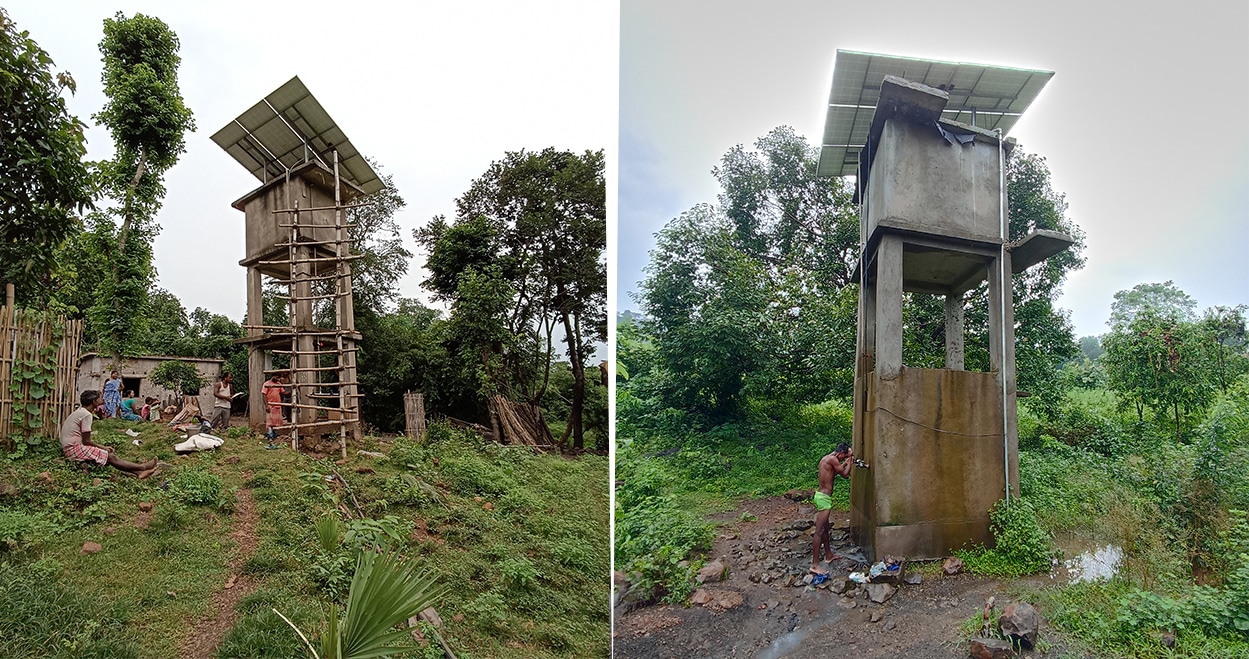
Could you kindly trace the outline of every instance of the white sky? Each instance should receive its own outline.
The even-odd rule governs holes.
[[[350,2],[185,2],[8,0],[4,5],[13,21],[53,57],[56,71],[69,70],[78,83],[77,95],[68,99],[70,110],[88,124],[88,158],[101,159],[112,156],[111,137],[89,117],[103,106],[99,45],[104,19],[118,12],[156,16],[168,24],[181,40],[180,88],[199,129],[186,137],[187,151],[166,176],[167,195],[157,221],[164,227],[154,246],[160,285],[178,296],[189,312],[199,306],[238,320],[245,315],[246,275],[238,263],[244,256],[243,214],[229,205],[260,183],[209,139],[212,134],[297,74],[359,150],[379,161],[409,205],[397,215],[406,246],[417,255],[401,283],[401,295],[424,299],[422,258],[410,232],[439,213],[454,217],[454,199],[508,151],[553,147],[570,150],[607,149],[608,179],[615,180],[618,37],[617,4],[568,1]]]
[[[1249,301],[1249,3],[1217,1],[1121,3],[1078,1],[945,5],[928,2],[718,2],[630,1],[623,2],[621,15],[620,110],[619,307],[637,309],[627,295],[637,288],[656,230],[697,202],[715,202],[718,188],[709,171],[732,145],[752,143],[778,125],[790,125],[816,146],[822,133],[836,49],[1049,70],[1057,73],[1010,134],[1027,150],[1047,158],[1055,188],[1067,195],[1068,214],[1086,233],[1086,267],[1069,277],[1058,305],[1070,310],[1077,337],[1104,333],[1114,292],[1142,283],[1170,280],[1197,300],[1200,309]]]

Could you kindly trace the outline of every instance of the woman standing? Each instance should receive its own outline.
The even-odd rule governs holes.
[[[118,370],[112,370],[109,379],[104,383],[103,392],[104,405],[106,412],[108,418],[117,418],[121,402],[121,391],[122,381]]]

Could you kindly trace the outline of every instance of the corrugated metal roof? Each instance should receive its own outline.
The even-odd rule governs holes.
[[[383,186],[377,175],[300,79],[296,76],[247,110],[210,138],[263,183],[281,176],[289,169],[307,161],[318,159],[328,168],[333,168],[333,150],[337,148],[339,155],[340,175],[356,184],[367,193],[378,192]]]
[[[865,144],[879,97],[881,84],[885,75],[894,75],[946,91],[950,98],[941,117],[990,130],[1000,127],[1007,134],[1054,73],[1047,71],[932,60],[843,50],[836,51],[833,79],[821,148],[819,174],[831,176],[855,175],[857,171],[859,151]]]

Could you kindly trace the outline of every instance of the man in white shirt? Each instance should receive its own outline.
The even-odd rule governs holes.
[[[156,471],[157,461],[155,457],[143,464],[130,462],[117,457],[112,447],[95,444],[91,439],[91,426],[94,413],[104,402],[100,392],[93,390],[86,390],[80,396],[81,407],[70,414],[61,427],[61,444],[64,456],[71,461],[94,462],[99,465],[109,464],[118,469],[132,474],[140,478],[146,478]]]
[[[223,375],[221,380],[214,385],[214,408],[211,423],[212,427],[223,433],[229,426],[232,398],[232,374],[228,372]]]

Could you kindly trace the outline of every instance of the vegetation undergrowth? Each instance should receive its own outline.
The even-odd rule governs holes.
[[[460,658],[605,656],[609,648],[607,458],[593,455],[570,458],[484,443],[476,436],[439,424],[431,425],[424,443],[366,437],[362,448],[389,456],[381,460],[352,454],[342,466],[334,458],[264,449],[265,439],[250,433],[231,439],[217,451],[175,457],[171,447],[180,436],[155,424],[103,421],[95,423],[96,439],[132,461],[156,455],[174,467],[148,482],[122,476],[107,467],[88,470],[67,463],[49,442],[0,458],[0,581],[39,569],[48,577],[24,589],[0,589],[4,612],[39,611],[40,619],[0,617],[7,648],[36,648],[16,656],[176,658],[185,635],[212,612],[211,596],[228,579],[236,548],[229,538],[238,490],[247,489],[259,516],[256,548],[238,570],[254,579],[255,589],[237,605],[238,619],[218,649],[216,657],[301,657],[306,651],[296,634],[271,610],[276,607],[302,630],[320,630],[331,603],[342,603],[355,563],[337,566],[321,548],[316,524],[329,516],[339,519],[344,546],[386,546],[438,570],[451,590],[436,606],[444,624],[439,632]],[[85,541],[100,543],[101,552],[79,553]],[[442,654],[436,643],[408,656]],[[129,427],[140,432],[138,448],[123,433]],[[143,501],[154,504],[150,513],[138,509]]]
[[[817,466],[821,458],[850,436],[850,410],[836,400],[803,407],[779,419],[727,424],[704,430],[673,409],[653,424],[621,423],[618,427],[615,553],[617,569],[631,574],[633,586],[667,602],[682,602],[691,592],[694,576],[701,565],[698,552],[709,549],[714,536],[714,526],[705,520],[708,513],[731,508],[742,498],[780,495],[793,488],[815,488],[818,484]],[[844,479],[837,479],[834,490],[834,507],[842,511],[849,508],[849,485]]]

